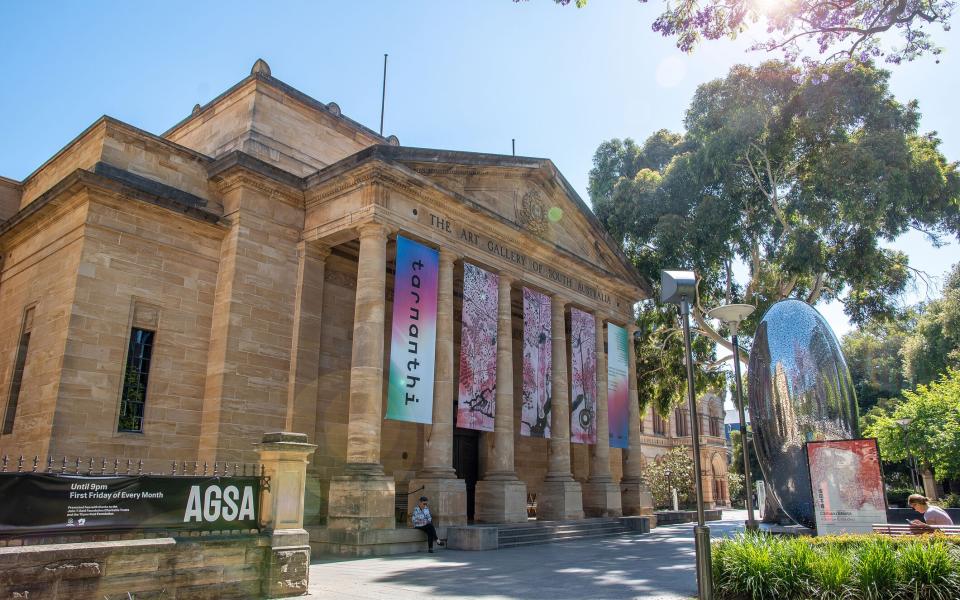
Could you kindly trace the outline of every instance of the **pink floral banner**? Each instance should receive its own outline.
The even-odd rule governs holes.
[[[528,437],[550,438],[552,354],[551,343],[551,300],[548,296],[523,287],[524,326],[523,335],[523,363],[521,435]]]
[[[499,276],[468,263],[464,263],[462,325],[457,420],[457,427],[485,431],[494,431],[496,384],[498,292]]]
[[[596,365],[596,329],[594,316],[575,308],[571,308],[571,396],[572,400],[571,411],[571,443],[595,444],[597,440],[596,413],[597,388]]]

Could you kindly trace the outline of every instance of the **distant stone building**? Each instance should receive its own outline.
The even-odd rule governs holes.
[[[551,161],[543,159],[403,147],[344,116],[336,103],[321,103],[271,76],[267,63],[258,60],[250,75],[160,136],[103,116],[22,182],[0,178],[0,417],[0,452],[71,461],[76,457],[142,458],[157,471],[170,463],[253,462],[263,432],[285,430],[306,433],[318,446],[305,484],[312,539],[324,548],[355,554],[374,544],[391,544],[389,531],[395,526],[395,507],[410,490],[425,489],[443,523],[525,520],[527,499],[536,496],[541,517],[558,519],[648,511],[650,500],[640,480],[642,461],[689,436],[686,424],[660,433],[647,415],[641,437],[633,368],[630,431],[642,450],[608,449],[603,422],[598,445],[569,443],[569,383],[565,361],[553,362],[554,432],[551,440],[519,436],[524,287],[551,297],[554,356],[566,357],[571,307],[594,315],[601,359],[605,323],[633,328],[633,307],[650,290]],[[434,425],[383,420],[397,232],[440,251]],[[513,385],[497,386],[496,431],[482,433],[453,427],[465,262],[499,273],[498,376]],[[708,501],[727,497],[714,455],[705,450]],[[606,370],[599,364],[598,420],[606,418]],[[703,432],[721,444],[711,403]]]

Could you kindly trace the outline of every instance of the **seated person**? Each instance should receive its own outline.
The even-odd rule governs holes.
[[[439,538],[432,522],[432,516],[428,507],[428,497],[421,496],[417,505],[414,509],[412,515],[412,522],[414,527],[425,532],[427,536],[428,552],[433,554],[433,543]],[[443,542],[439,540],[438,545],[443,546]]]
[[[925,530],[932,530],[939,526],[953,525],[953,522],[947,512],[940,508],[930,504],[928,498],[919,494],[911,494],[908,499],[908,504],[915,510],[923,514],[925,522],[916,519],[909,522],[912,527]]]

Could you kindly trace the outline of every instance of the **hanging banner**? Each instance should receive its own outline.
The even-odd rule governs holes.
[[[523,340],[523,361],[521,435],[528,437],[551,438],[551,403],[552,350],[551,343],[551,297],[523,287],[523,315],[524,319]]]
[[[861,439],[806,442],[806,447],[814,504],[817,535],[847,533],[871,533],[873,524],[886,523],[886,500],[877,441],[872,439]]]
[[[628,428],[629,422],[629,394],[628,337],[625,329],[609,322],[607,326],[608,404],[608,414],[610,447],[624,449],[628,448],[629,442]]]
[[[461,343],[457,419],[457,427],[485,431],[493,431],[495,422],[498,313],[498,275],[471,264],[464,263]]]
[[[438,274],[439,258],[437,250],[398,236],[395,277],[387,411],[386,418],[396,420],[430,424],[432,420],[435,360]]]
[[[597,387],[596,374],[596,330],[594,316],[575,308],[571,308],[571,380],[572,384],[571,395],[572,400],[571,411],[571,443],[595,444],[597,435],[596,426],[596,391]]]
[[[0,473],[0,534],[26,534],[137,529],[228,530],[259,528],[260,477],[147,476],[78,476],[23,472],[24,473]]]

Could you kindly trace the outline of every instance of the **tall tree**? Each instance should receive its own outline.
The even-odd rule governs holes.
[[[905,392],[904,399],[889,416],[882,416],[864,431],[867,436],[878,438],[881,454],[885,461],[903,461],[912,453],[919,463],[933,468],[936,477],[940,479],[960,477],[960,371],[951,371],[929,385],[921,385],[914,391]],[[905,429],[899,424],[909,419]]]
[[[751,28],[765,28],[769,38],[754,45],[751,49],[780,52],[786,60],[827,63],[838,60],[881,58],[889,63],[898,64],[926,54],[939,55],[943,50],[934,43],[928,30],[934,26],[948,31],[955,2],[951,0],[668,0],[664,10],[652,25],[652,29],[666,37],[674,37],[679,49],[689,53],[704,39],[734,38]],[[575,4],[579,9],[587,5],[587,0],[576,0]],[[570,5],[572,0],[554,0],[559,5]]]
[[[882,409],[890,409],[904,389],[908,388],[908,380],[904,375],[903,347],[916,323],[916,310],[910,308],[892,319],[872,319],[843,337],[842,348],[853,380],[861,416],[878,406]]]
[[[949,369],[960,367],[960,263],[954,267],[945,284],[942,297],[925,304],[913,330],[905,339],[902,350],[904,375],[912,384],[923,384],[932,382]]]
[[[868,317],[894,314],[894,300],[912,278],[906,254],[881,245],[913,228],[923,231],[936,241],[957,231],[960,172],[940,154],[937,137],[919,134],[917,103],[899,103],[887,90],[888,73],[866,65],[836,65],[805,73],[783,62],[768,62],[757,67],[737,66],[726,77],[699,86],[684,119],[687,131],[682,139],[673,137],[661,169],[646,168],[667,134],[658,131],[639,151],[630,141],[600,145],[591,174],[591,197],[596,215],[622,243],[640,270],[654,281],[662,268],[683,267],[696,270],[702,279],[692,315],[700,331],[729,350],[729,341],[705,318],[705,307],[723,297],[757,305],[754,320],[773,302],[790,297],[812,302],[839,298],[853,323],[863,323]],[[749,277],[744,285],[729,284],[730,264],[736,260],[748,264]]]

